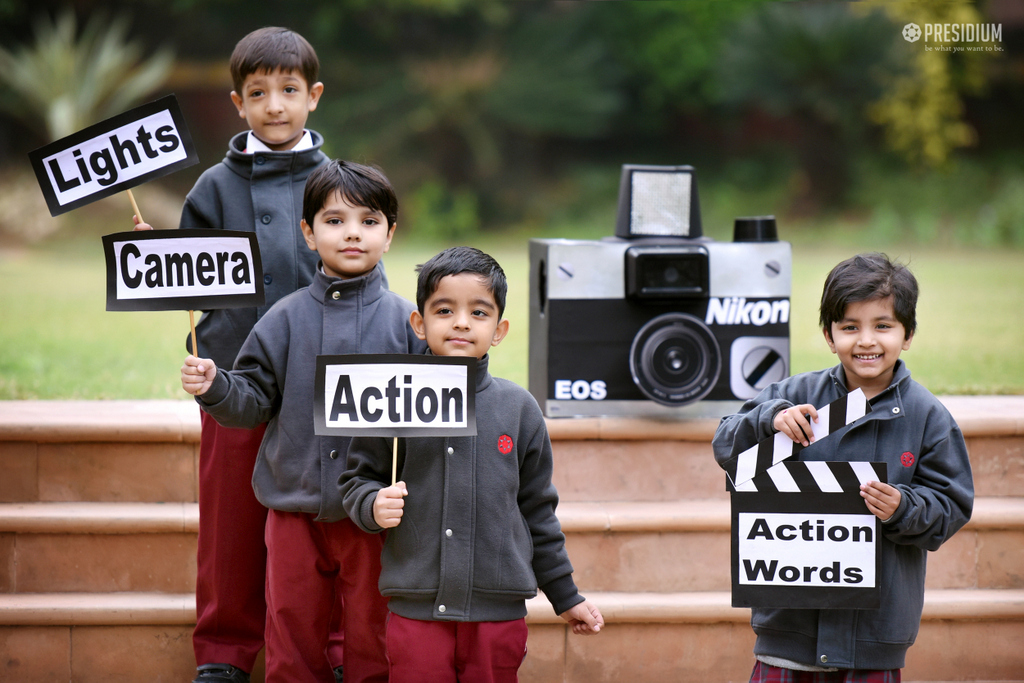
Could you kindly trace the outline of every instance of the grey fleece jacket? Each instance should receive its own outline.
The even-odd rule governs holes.
[[[346,280],[326,276],[319,268],[311,285],[278,301],[256,324],[240,350],[234,371],[219,368],[211,388],[196,400],[204,410],[224,426],[251,429],[264,422],[269,422],[258,454],[253,476],[254,494],[264,506],[277,510],[315,514],[317,521],[336,521],[346,517],[336,482],[343,471],[350,437],[323,437],[314,435],[313,411],[316,358],[318,354],[393,353],[422,353],[426,345],[416,337],[408,321],[415,305],[383,287],[380,267],[363,276]]]
[[[247,336],[255,324],[278,300],[311,284],[319,256],[305,244],[300,227],[304,187],[307,176],[328,159],[320,150],[324,138],[318,133],[311,131],[313,142],[312,149],[298,151],[244,153],[247,132],[239,133],[231,139],[225,158],[202,174],[185,199],[179,227],[236,230],[256,233],[263,267],[266,299],[262,307],[221,309],[204,312],[196,327],[199,355],[213,359],[219,367],[230,368]],[[191,342],[187,339],[186,348],[191,352]]]
[[[754,653],[810,665],[852,669],[886,670],[904,667],[906,652],[916,638],[922,613],[927,551],[937,549],[971,518],[974,492],[971,468],[963,435],[946,408],[924,387],[912,380],[904,362],[899,360],[890,387],[870,400],[871,413],[799,452],[801,461],[885,461],[889,482],[901,492],[901,503],[891,519],[882,524],[882,537],[879,545],[881,602],[879,609],[752,609],[752,626],[757,636]],[[770,386],[742,406],[739,413],[723,418],[713,439],[714,454],[720,465],[775,432],[772,423],[776,412],[798,404],[825,405],[848,393],[841,364],[830,369],[797,375]]]
[[[458,437],[415,437],[399,439],[398,479],[406,483],[408,491],[401,523],[386,533],[379,586],[392,612],[410,619],[446,621],[505,621],[526,616],[525,599],[535,596],[539,585],[558,614],[583,601],[575,586],[561,528],[555,513],[558,497],[552,481],[553,459],[545,421],[535,400],[526,390],[511,382],[487,374],[487,356],[478,363],[476,405],[477,436]],[[372,508],[377,491],[391,482],[392,440],[383,438],[355,437],[349,449],[347,470],[340,483],[346,509],[354,522],[367,532],[381,532],[374,520]]]

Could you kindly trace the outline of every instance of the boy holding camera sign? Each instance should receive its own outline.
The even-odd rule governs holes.
[[[407,323],[414,305],[386,289],[378,262],[390,246],[396,225],[398,203],[389,181],[377,169],[342,161],[331,161],[310,174],[304,190],[302,232],[308,249],[319,254],[321,261],[311,284],[281,300],[257,322],[243,345],[231,371],[219,370],[213,360],[188,356],[181,372],[182,387],[196,398],[204,412],[226,427],[248,429],[268,423],[250,481],[258,499],[267,509],[267,610],[266,649],[267,681],[319,683],[333,678],[328,641],[333,619],[343,616],[345,678],[349,681],[387,681],[383,636],[386,604],[374,587],[380,570],[381,538],[364,534],[348,520],[335,484],[344,470],[349,437],[315,435],[312,417],[317,356],[322,354],[419,353],[425,348]]]
[[[375,535],[387,529],[379,587],[388,600],[387,648],[391,683],[419,681],[515,681],[526,650],[525,600],[540,588],[576,634],[596,634],[604,624],[600,611],[577,592],[555,509],[559,497],[551,481],[553,465],[551,448],[543,416],[534,398],[517,384],[489,375],[487,351],[501,342],[508,330],[508,321],[502,318],[507,286],[503,270],[490,256],[466,246],[443,251],[418,268],[417,307],[410,318],[413,329],[435,355],[478,357],[476,395],[476,436],[402,438],[398,450],[398,483],[391,485],[392,440],[379,437],[353,438],[341,484],[346,510],[360,528]]]
[[[923,609],[926,551],[936,550],[970,519],[973,505],[973,481],[964,437],[945,407],[926,389],[912,379],[899,354],[910,347],[916,328],[917,281],[909,270],[882,254],[861,254],[840,263],[828,274],[821,299],[820,323],[828,346],[841,362],[831,369],[800,374],[770,385],[733,415],[723,418],[712,441],[716,459],[722,465],[751,446],[780,432],[809,448],[800,451],[800,461],[885,461],[890,484],[871,482],[860,487],[867,509],[882,521],[879,541],[881,605],[878,609],[753,609],[751,623],[757,636],[752,683],[898,683],[907,650],[916,638]],[[819,419],[815,406],[824,406],[860,387],[872,406],[868,415],[814,443],[810,422]]]

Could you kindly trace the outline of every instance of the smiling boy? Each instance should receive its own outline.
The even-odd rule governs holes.
[[[391,683],[459,680],[486,683],[515,681],[527,649],[526,602],[539,588],[576,634],[594,635],[605,625],[599,609],[578,593],[555,509],[559,498],[551,481],[553,462],[545,421],[535,400],[523,387],[488,374],[488,351],[504,339],[510,325],[503,317],[507,283],[502,269],[491,257],[471,247],[454,247],[438,254],[418,268],[417,308],[410,316],[411,327],[435,355],[477,357],[476,413],[477,435],[460,437],[413,437],[399,440],[398,477],[402,480],[391,486],[391,440],[358,436],[350,446],[347,469],[340,482],[346,509],[357,526],[375,535],[387,529],[379,588],[388,601],[387,650]]]
[[[376,169],[343,161],[330,161],[309,176],[304,193],[301,228],[307,247],[319,255],[322,262],[309,286],[281,300],[254,325],[231,371],[220,370],[212,360],[189,356],[181,370],[182,387],[197,398],[203,411],[225,427],[249,429],[266,421],[267,425],[250,483],[260,503],[266,506],[267,577],[266,680],[293,683],[333,680],[331,654],[328,648],[332,619],[342,617],[344,637],[343,672],[346,681],[387,681],[383,636],[386,604],[375,589],[380,566],[381,538],[364,534],[347,518],[336,483],[344,468],[349,437],[316,437],[312,418],[317,354],[422,353],[424,346],[407,323],[414,305],[384,288],[379,260],[390,246],[397,224],[397,200],[388,179]]]
[[[882,537],[879,542],[881,605],[878,609],[752,609],[751,625],[757,636],[751,682],[898,683],[907,650],[916,638],[923,606],[926,553],[937,549],[970,519],[973,505],[973,480],[964,437],[948,411],[929,391],[912,379],[900,353],[909,349],[916,330],[917,281],[909,269],[879,253],[857,255],[835,266],[826,279],[820,304],[820,323],[826,342],[841,363],[830,369],[805,373],[774,383],[743,405],[739,413],[722,419],[712,441],[716,460],[721,464],[778,431],[808,447],[799,453],[799,460],[886,462],[888,483],[871,482],[860,487],[867,509],[881,520]],[[872,405],[870,414],[814,443],[809,421],[818,421],[816,406],[824,406],[859,387]]]

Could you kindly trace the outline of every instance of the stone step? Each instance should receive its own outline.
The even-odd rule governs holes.
[[[0,470],[6,473],[0,483],[0,502],[106,501],[115,502],[193,502],[197,500],[197,482],[199,426],[199,407],[187,401],[0,401]]]
[[[196,536],[198,528],[198,505],[194,503],[25,503],[21,504],[0,504],[0,568],[0,591],[17,593],[80,591],[156,591],[173,592],[194,591],[196,567]]]
[[[169,401],[0,401],[0,470],[6,473],[0,484],[0,502],[70,501],[151,502],[195,502],[197,493],[199,410],[192,402]],[[548,419],[555,457],[555,484],[563,501],[672,501],[690,498],[727,500],[723,473],[714,461],[709,443],[718,420],[663,421],[620,418]],[[968,441],[978,496],[1018,496],[1024,489],[1024,396],[940,397],[957,419]]]
[[[567,418],[547,420],[555,457],[554,482],[563,501],[666,501],[690,498],[728,500],[724,474],[714,460],[710,444],[719,420],[699,419],[679,421],[622,418]],[[972,464],[976,496],[1020,496],[1024,488],[1024,396],[940,396],[941,400],[953,415],[965,436]]]
[[[0,503],[0,568],[0,592],[150,591],[181,592],[194,590],[196,534],[198,529],[198,506],[193,503]],[[642,591],[665,592],[730,590],[730,513],[728,500],[688,501],[647,503],[562,503],[558,510],[578,585],[593,591]],[[928,588],[1024,588],[1024,498],[978,498],[971,522],[929,558]]]
[[[622,681],[746,681],[753,663],[749,610],[731,608],[728,592],[664,593],[606,593],[588,594],[605,616],[606,628],[595,637],[572,636],[541,595],[528,602],[529,643],[527,657],[519,674],[523,681],[617,682]],[[189,636],[194,620],[194,597],[190,594],[142,593],[0,595],[0,662],[6,662],[12,681],[187,681],[195,669]],[[1024,590],[927,591],[919,641],[909,651],[904,681],[1021,681],[1024,670]]]

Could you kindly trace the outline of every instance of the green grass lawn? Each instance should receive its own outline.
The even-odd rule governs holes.
[[[181,391],[178,377],[189,327],[187,311],[114,313],[105,311],[104,267],[100,240],[0,253],[0,399],[102,399],[189,398]],[[916,379],[938,394],[1024,393],[1024,355],[1019,351],[1024,331],[1024,254],[1013,251],[975,251],[910,247],[887,249],[889,255],[908,261],[919,280],[922,292],[918,310],[919,330],[911,349],[903,354]],[[824,276],[836,262],[862,250],[850,247],[816,247],[794,246],[791,332],[793,373],[816,369],[836,363],[817,329],[817,308]],[[499,260],[508,274],[510,286],[506,316],[512,324],[508,337],[492,354],[492,372],[526,386],[528,358],[528,283],[527,240],[506,238],[472,240]],[[415,268],[440,247],[403,243],[400,234],[384,260],[393,291],[413,300],[415,291]]]

